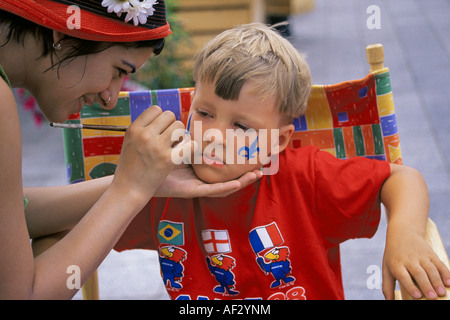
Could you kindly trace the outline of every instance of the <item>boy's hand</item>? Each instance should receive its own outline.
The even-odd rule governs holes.
[[[391,173],[381,189],[381,199],[385,207],[388,220],[385,254],[383,261],[383,293],[387,299],[394,299],[395,280],[399,281],[403,288],[414,298],[421,298],[424,294],[429,300],[445,295],[445,286],[450,287],[450,271],[424,240],[429,209],[429,199],[428,190],[424,177],[416,170],[406,166],[390,164]]]
[[[446,295],[446,291],[445,286],[450,287],[450,272],[446,265],[442,262],[426,242],[423,237],[417,234],[404,232],[406,234],[390,234],[387,240],[383,263],[383,293],[386,299],[394,299],[395,280],[397,279],[404,289],[414,298],[419,299],[424,295],[427,299],[435,299]]]

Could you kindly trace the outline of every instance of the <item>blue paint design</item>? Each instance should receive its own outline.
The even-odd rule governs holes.
[[[190,131],[191,119],[193,115],[193,113],[192,113],[189,118],[188,121],[187,127],[185,133],[185,134],[189,134],[190,136]]]
[[[245,157],[248,161],[250,158],[254,158],[254,154],[257,153],[259,153],[259,147],[257,147],[258,138],[257,136],[255,140],[250,146],[250,147],[245,146],[241,147],[238,151],[238,155],[241,156]],[[241,154],[242,153],[244,154]]]

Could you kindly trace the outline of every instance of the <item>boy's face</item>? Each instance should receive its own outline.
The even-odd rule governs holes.
[[[252,82],[248,82],[243,85],[238,100],[225,100],[215,95],[215,83],[201,82],[196,84],[196,88],[189,115],[191,137],[197,141],[200,147],[193,159],[201,159],[201,161],[192,161],[192,167],[199,178],[210,183],[216,183],[235,179],[247,172],[260,168],[267,163],[266,159],[277,152],[281,152],[287,145],[294,130],[294,125],[283,123],[283,118],[276,108],[275,99],[271,97],[263,100],[253,94],[255,86]],[[275,152],[274,145],[280,147]],[[263,129],[268,129],[265,133]]]

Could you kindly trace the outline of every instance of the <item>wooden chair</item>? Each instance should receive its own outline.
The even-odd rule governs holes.
[[[314,85],[308,104],[306,115],[294,120],[295,130],[289,146],[296,148],[307,145],[315,145],[339,158],[361,156],[402,165],[402,156],[391,87],[389,70],[383,66],[384,57],[382,44],[369,45],[366,50],[370,71],[366,77],[333,85]],[[96,178],[113,173],[118,161],[124,134],[110,131],[82,130],[64,129],[64,141],[69,183]],[[104,110],[97,106],[85,106],[79,114],[73,115],[68,122],[74,123],[119,125],[128,126],[146,108],[152,105],[159,105],[162,109],[174,112],[177,118],[186,124],[193,88],[157,90],[134,92],[122,92],[116,107],[112,110]],[[435,224],[429,219],[426,238],[441,259],[449,266],[449,261]],[[83,288],[85,299],[98,298],[97,274]],[[396,293],[396,298],[409,299],[412,298],[402,289]],[[450,299],[450,290],[447,289],[447,299]]]

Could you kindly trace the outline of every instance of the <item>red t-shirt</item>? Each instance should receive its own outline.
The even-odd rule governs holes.
[[[279,156],[279,170],[277,174],[264,176],[257,182],[227,197],[183,199],[177,198],[154,198],[133,221],[115,247],[119,251],[136,248],[154,249],[159,251],[162,278],[172,299],[344,299],[338,244],[348,239],[374,236],[380,217],[379,190],[390,173],[389,164],[383,161],[356,158],[341,160],[314,147],[304,147],[297,149],[287,149]]]

